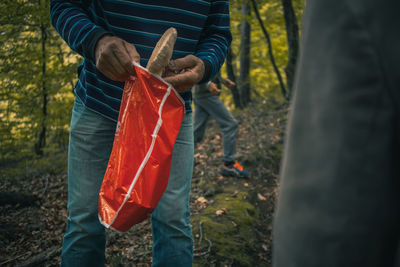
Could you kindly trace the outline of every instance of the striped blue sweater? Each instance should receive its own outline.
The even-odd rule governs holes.
[[[113,120],[117,121],[124,83],[110,80],[97,70],[94,60],[94,51],[97,40],[106,34],[112,34],[134,44],[141,57],[141,65],[145,66],[156,43],[164,31],[173,26],[179,31],[172,58],[178,58],[193,54],[203,60],[206,68],[206,72],[202,82],[207,81],[217,73],[224,61],[228,47],[231,41],[229,10],[229,0],[111,0],[89,1],[62,1],[52,0],[50,10],[52,24],[70,47],[85,58],[78,69],[79,78],[75,88],[76,93],[87,107]],[[186,110],[190,112],[191,90],[181,94],[186,104]]]

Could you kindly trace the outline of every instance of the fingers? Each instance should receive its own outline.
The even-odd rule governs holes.
[[[235,86],[237,85],[232,81],[228,79],[229,87],[230,88],[234,87]]]
[[[165,81],[169,83],[179,92],[183,92],[189,90],[197,83],[201,80],[201,77],[197,73],[190,69],[182,73],[168,77],[164,78]]]
[[[119,80],[117,77],[121,75],[118,73],[124,73],[124,71],[122,67],[118,62],[116,58],[111,54],[104,54],[100,57],[99,57],[96,63],[96,66],[99,70],[101,72],[107,77],[113,80]]]
[[[98,42],[96,46],[96,67],[107,77],[113,80],[120,81],[125,81],[131,76],[136,76],[133,66],[133,62],[140,62],[140,57],[136,50],[134,46],[119,38],[112,36],[103,36]]]
[[[118,50],[114,50],[114,55],[118,62],[122,68],[122,73],[120,74],[124,76],[128,74],[134,76],[136,75],[135,70],[134,72],[133,62],[136,61],[134,58],[138,58],[139,56],[134,47],[134,46],[124,41],[123,40],[122,46],[123,44],[124,49]]]
[[[211,82],[210,82],[209,86],[209,90],[212,94],[217,95],[219,95],[221,91],[216,85],[215,83]]]
[[[191,89],[192,85],[191,78],[189,73],[183,73],[185,74],[174,75],[176,76],[171,76],[164,78],[165,81],[169,83],[179,92],[184,92]]]
[[[127,42],[124,42],[126,50],[129,56],[130,62],[137,62],[135,63],[140,64],[140,56],[137,51],[134,45],[131,44]]]
[[[188,55],[183,58],[181,58],[171,61],[168,67],[168,73],[167,77],[164,77],[165,81],[171,84],[178,92],[182,92],[186,91],[190,89],[203,78],[204,74],[204,64],[202,60],[192,55]],[[172,72],[175,75],[171,75]]]
[[[200,81],[202,77],[199,74],[196,70],[192,69],[188,69],[183,72],[172,76],[166,77],[165,76],[165,80],[175,86],[175,85],[179,86],[180,85],[187,84],[191,84],[193,85]]]
[[[230,89],[234,88],[236,84],[233,82],[229,83],[226,85],[229,89]]]
[[[173,60],[171,60],[168,66],[169,69],[173,71],[180,71],[186,68],[190,68],[196,66],[194,65],[198,64],[198,61],[202,61],[201,60],[193,55],[187,55],[187,56]]]

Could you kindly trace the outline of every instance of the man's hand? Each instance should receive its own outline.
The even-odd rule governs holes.
[[[236,84],[234,82],[227,78],[226,78],[224,79],[223,79],[222,83],[227,87],[230,89],[232,89]]]
[[[204,64],[202,60],[197,57],[193,55],[188,55],[184,57],[176,59],[171,61],[167,68],[166,72],[164,76],[164,80],[169,83],[179,92],[184,92],[190,89],[203,78],[205,70]]]
[[[208,89],[211,93],[215,95],[219,95],[221,92],[221,91],[214,82],[210,82],[209,85]]]
[[[133,67],[133,62],[140,63],[140,56],[137,52],[135,46],[117,37],[113,36],[104,36],[96,43],[95,56],[96,66],[104,75],[112,80],[125,82],[130,76],[137,77]]]

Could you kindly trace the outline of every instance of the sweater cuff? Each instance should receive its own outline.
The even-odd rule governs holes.
[[[205,69],[204,74],[202,80],[198,83],[204,83],[210,80],[211,79],[210,75],[211,77],[212,67],[210,61],[204,59],[200,59],[203,61]]]
[[[115,35],[110,32],[107,31],[102,28],[96,28],[87,36],[86,40],[83,45],[83,53],[84,57],[89,59],[95,62],[95,53],[96,45],[99,39],[105,35]]]

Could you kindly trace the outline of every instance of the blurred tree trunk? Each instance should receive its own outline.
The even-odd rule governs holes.
[[[282,4],[283,8],[285,23],[287,35],[288,47],[288,62],[285,68],[286,77],[287,85],[287,98],[290,99],[291,97],[294,80],[296,64],[297,62],[299,46],[299,27],[297,18],[293,8],[292,0],[282,0]]]
[[[43,154],[43,149],[46,145],[46,133],[47,109],[48,97],[46,85],[46,42],[47,38],[46,27],[42,23],[40,27],[41,33],[41,42],[42,64],[41,87],[42,100],[41,125],[40,135],[39,133],[38,139],[35,145],[35,152],[38,156]],[[40,5],[40,0],[39,3]]]
[[[264,25],[259,13],[257,5],[255,0],[251,0],[252,2],[254,11],[257,19],[264,35],[266,39],[268,47],[268,51],[271,63],[272,63],[273,67],[278,79],[282,94],[287,100],[289,98],[288,97],[286,89],[281,75],[274,58],[272,46],[269,34]]]
[[[242,5],[241,16],[242,14],[242,21],[240,27],[241,38],[240,55],[240,72],[239,83],[241,102],[245,108],[251,100],[250,74],[250,47],[251,35],[250,33],[251,29],[250,25],[248,21],[248,16],[249,18],[251,12],[250,7],[247,1]]]
[[[226,59],[226,69],[228,77],[228,78],[236,84],[231,90],[232,96],[233,96],[234,104],[236,108],[242,108],[243,106],[241,100],[240,94],[238,89],[237,86],[236,76],[235,75],[232,61],[234,56],[232,51],[229,47]]]

